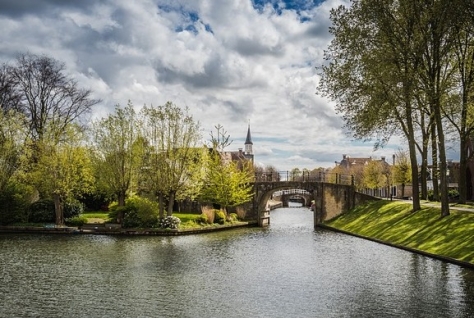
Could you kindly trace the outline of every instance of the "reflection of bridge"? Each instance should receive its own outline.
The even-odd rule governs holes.
[[[268,201],[275,193],[282,194],[286,191],[291,190],[301,190],[305,193],[309,200],[315,200],[314,219],[314,225],[315,227],[322,222],[333,218],[353,208],[363,201],[369,198],[367,195],[356,193],[352,176],[337,174],[322,174],[293,176],[287,172],[280,172],[270,171],[268,172],[259,172],[254,183],[254,195],[252,213],[253,217],[257,218],[260,226],[265,226],[269,224],[269,213],[266,206]]]

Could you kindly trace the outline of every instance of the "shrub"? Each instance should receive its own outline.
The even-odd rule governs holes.
[[[123,224],[124,228],[145,227],[158,227],[158,204],[146,198],[141,197],[137,196],[130,196],[125,202],[125,206],[119,207],[116,201],[109,205],[109,218],[115,221],[119,212],[123,212],[124,217]]]
[[[160,223],[160,227],[163,228],[177,229],[178,228],[181,221],[178,217],[172,216],[168,216],[164,218],[163,218]]]
[[[68,226],[80,227],[87,223],[87,218],[84,216],[73,216],[75,217],[67,218],[65,221]]]
[[[448,196],[450,200],[457,200],[459,197],[459,193],[457,189],[450,189],[448,192]]]
[[[19,184],[9,183],[0,194],[0,225],[7,225],[22,222],[26,222],[28,217],[27,214],[30,203],[30,199],[32,194],[31,190]]]
[[[448,194],[449,200],[455,200],[459,198],[459,193],[457,189],[450,189],[449,191],[448,189]],[[434,191],[432,190],[428,190],[428,199],[429,201],[433,201],[434,199]]]
[[[28,222],[37,223],[55,223],[55,210],[53,201],[49,199],[42,199],[35,202],[30,205],[29,210]]]
[[[29,208],[29,216],[28,221],[35,223],[46,223],[55,222],[55,208],[54,201],[50,199],[41,199],[31,204]],[[65,219],[79,216],[83,211],[83,207],[81,203],[77,201],[71,201],[65,203],[63,207],[63,214]]]
[[[226,220],[226,215],[224,211],[220,210],[215,210],[215,222],[217,222],[219,224],[224,224]]]
[[[66,202],[64,205],[63,211],[64,217],[65,219],[69,218],[76,217],[83,213],[83,204],[78,201],[69,201],[71,202]]]
[[[197,220],[197,222],[204,224],[208,224],[208,216],[204,213],[202,213]]]
[[[235,213],[231,213],[229,216],[229,220],[233,222],[238,221],[238,215]]]
[[[433,201],[433,197],[434,193],[433,190],[428,190],[427,194],[428,198],[429,201]]]

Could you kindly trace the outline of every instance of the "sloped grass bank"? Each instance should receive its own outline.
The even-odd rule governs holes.
[[[451,215],[443,218],[440,217],[440,208],[424,207],[420,211],[413,213],[411,204],[402,202],[381,200],[364,204],[347,213],[324,223],[329,227],[360,236],[430,255],[467,266],[474,267],[474,213],[451,210]]]

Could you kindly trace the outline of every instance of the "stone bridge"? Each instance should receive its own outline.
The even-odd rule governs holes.
[[[324,221],[334,218],[348,211],[356,206],[372,197],[356,192],[353,183],[352,177],[341,178],[337,176],[332,179],[325,177],[318,176],[315,178],[301,178],[298,180],[292,180],[280,181],[282,180],[258,181],[254,182],[254,197],[252,203],[252,217],[257,219],[260,226],[267,226],[270,222],[270,213],[266,203],[271,199],[273,194],[278,191],[299,189],[311,194],[311,200],[315,200],[314,219],[314,226],[316,227]]]

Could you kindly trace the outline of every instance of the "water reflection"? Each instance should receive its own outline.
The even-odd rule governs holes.
[[[180,237],[128,237],[96,236],[0,235],[0,267],[3,283],[0,287],[0,315],[5,317],[285,317],[469,317],[474,315],[473,307],[469,302],[474,296],[474,275],[472,271],[397,249],[330,231],[313,229],[313,214],[308,208],[288,208],[271,211],[271,226],[266,229],[254,228]]]

